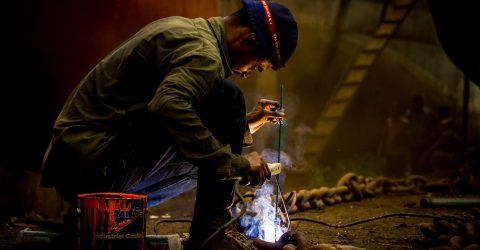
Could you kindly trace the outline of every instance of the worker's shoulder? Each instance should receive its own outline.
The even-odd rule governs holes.
[[[179,16],[173,16],[161,19],[160,19],[153,22],[144,27],[140,33],[143,33],[142,38],[148,40],[161,40],[163,44],[181,44],[185,48],[190,47],[191,52],[197,51],[203,54],[208,54],[209,50],[215,53],[218,51],[218,47],[216,35],[210,26],[208,20],[201,18],[196,18],[192,19]]]
[[[143,27],[141,31],[152,34],[169,33],[178,34],[184,36],[193,35],[197,35],[199,30],[199,26],[207,26],[207,21],[202,18],[197,18],[193,19],[179,16],[172,16],[156,20],[150,23]]]
[[[153,21],[149,24],[146,26],[152,25],[156,26],[161,25],[182,26],[189,26],[194,24],[194,21],[195,19],[188,18],[180,16],[169,16],[171,17],[167,17],[155,20],[156,21]]]
[[[141,29],[135,36],[147,40],[160,40],[164,43],[169,43],[169,41],[183,44],[187,42],[200,44],[210,40],[214,41],[215,39],[206,19],[200,18],[191,19],[179,16],[173,16],[165,18],[159,19],[148,24]]]
[[[216,35],[209,25],[208,20],[201,18],[196,18],[192,19],[178,16],[173,16],[165,18],[159,19],[148,24],[141,29],[132,39],[134,41],[139,41],[142,45],[148,44],[150,48],[156,48],[161,47],[163,51],[168,50],[170,54],[173,50],[179,53],[190,56],[195,54],[204,57],[208,57],[212,60],[221,62],[218,51],[220,46],[217,41]]]

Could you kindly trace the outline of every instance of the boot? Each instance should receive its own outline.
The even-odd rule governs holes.
[[[234,223],[229,227],[216,233],[217,230],[225,226],[232,218],[228,209],[232,203],[233,195],[233,189],[234,181],[229,180],[227,181],[213,178],[208,175],[203,175],[200,170],[197,186],[197,192],[193,218],[190,230],[189,238],[186,243],[184,248],[185,250],[198,249],[248,249],[243,242],[246,242],[246,237],[237,230]]]
[[[185,244],[183,250],[195,250],[199,249],[216,250],[257,250],[254,246],[252,241],[247,239],[246,234],[242,233],[241,227],[238,223],[234,223],[219,233],[208,239],[207,243],[205,239],[201,242],[193,238],[189,238]]]

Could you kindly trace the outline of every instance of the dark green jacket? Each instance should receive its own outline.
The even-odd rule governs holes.
[[[52,140],[45,154],[42,184],[50,187],[70,173],[77,173],[90,166],[94,166],[100,156],[121,131],[129,130],[134,118],[140,112],[146,112],[162,120],[168,132],[174,140],[174,145],[180,153],[190,161],[198,165],[212,167],[214,173],[220,176],[235,176],[244,174],[249,165],[248,161],[239,155],[232,154],[229,145],[223,145],[215,139],[199,118],[194,107],[208,97],[212,88],[221,83],[223,79],[231,75],[228,60],[224,25],[220,17],[211,18],[207,20],[201,18],[191,19],[180,17],[171,17],[158,20],[146,26],[116,49],[93,68],[74,90],[66,102],[54,125]],[[65,153],[72,154],[69,161],[59,160]]]

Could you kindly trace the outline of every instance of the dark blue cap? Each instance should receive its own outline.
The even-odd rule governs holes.
[[[263,0],[243,0],[243,4],[248,14],[250,23],[253,30],[259,39],[267,54],[268,59],[272,62],[274,68],[279,68],[284,67],[287,61],[293,53],[297,44],[297,25],[295,20],[289,9],[285,6],[281,4]]]

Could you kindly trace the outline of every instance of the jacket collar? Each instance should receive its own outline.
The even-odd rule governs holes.
[[[232,75],[232,71],[229,65],[228,50],[226,39],[226,35],[225,26],[223,22],[222,17],[212,17],[208,19],[207,20],[207,21],[217,41],[220,52],[225,73],[225,78],[227,78]]]

